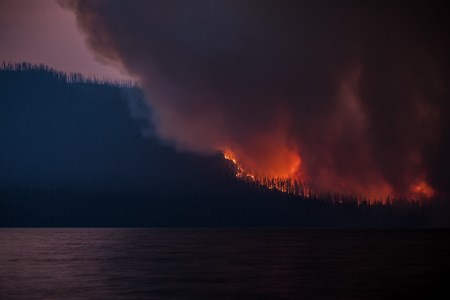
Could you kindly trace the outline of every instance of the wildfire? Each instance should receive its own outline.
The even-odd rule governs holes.
[[[230,161],[234,163],[232,164],[238,165],[237,161],[234,157],[232,153],[229,151],[225,151],[224,153],[224,157],[225,159]]]
[[[232,151],[227,150],[223,153],[225,159],[233,163],[236,169],[236,177],[255,183],[266,188],[280,191],[285,192],[290,194],[303,195],[307,194],[305,189],[301,182],[289,176],[283,176],[260,175],[249,171],[243,168],[241,164],[237,160],[235,156]],[[300,163],[300,159],[294,161],[295,165],[290,168],[289,172],[293,174],[297,170]]]
[[[321,192],[317,190],[313,191],[312,192],[311,187],[307,187],[304,182],[298,179],[298,171],[300,163],[300,159],[294,161],[294,165],[290,168],[289,172],[290,176],[279,176],[267,174],[261,175],[256,172],[247,170],[238,160],[235,154],[229,150],[223,151],[223,154],[225,159],[231,162],[234,166],[236,171],[235,176],[243,180],[254,183],[265,188],[275,190],[308,198],[313,197],[322,198],[326,198],[332,201],[342,203],[347,199],[355,199],[359,204],[366,201],[370,203],[374,202],[388,203],[392,196],[390,188],[383,192],[380,199],[380,191],[369,193],[366,195],[358,193],[353,196],[346,194],[341,194],[333,192]],[[411,192],[408,198],[412,200],[422,198],[432,198],[435,194],[434,190],[425,180],[420,180],[411,186]],[[379,195],[376,197],[372,196],[374,195]]]
[[[426,182],[422,180],[417,183],[412,187],[412,191],[415,195],[422,196],[429,198],[433,196],[434,196],[435,192],[433,188],[429,186]]]
[[[237,161],[234,155],[231,151],[224,151],[224,158],[232,162],[236,168],[236,177],[241,178],[249,178],[253,180],[256,180],[256,176],[253,174],[243,169],[243,168]]]

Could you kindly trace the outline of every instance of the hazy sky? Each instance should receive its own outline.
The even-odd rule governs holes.
[[[0,61],[11,61],[15,62],[26,61],[33,63],[42,63],[63,71],[78,72],[91,76],[114,78],[124,78],[127,77],[112,67],[104,65],[95,60],[94,55],[89,51],[84,42],[83,37],[79,32],[76,25],[75,17],[73,13],[60,7],[56,0],[0,0]]]

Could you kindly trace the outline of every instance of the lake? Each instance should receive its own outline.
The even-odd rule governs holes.
[[[296,299],[401,299],[430,298],[431,294],[445,287],[450,273],[450,230],[397,230],[361,229],[356,230],[326,229],[148,229],[99,228],[47,229],[12,229],[0,229],[0,299],[234,299],[239,298]]]

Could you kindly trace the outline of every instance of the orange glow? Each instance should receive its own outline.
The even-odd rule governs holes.
[[[432,197],[435,193],[434,189],[428,185],[425,181],[419,181],[419,182],[414,185],[413,184],[412,191],[415,195],[422,196],[428,198]]]
[[[301,182],[294,177],[298,170],[301,162],[300,158],[296,156],[292,163],[282,174],[289,174],[289,176],[277,176],[273,173],[264,175],[257,175],[243,168],[241,164],[237,161],[236,157],[232,151],[228,150],[224,152],[224,158],[229,161],[233,163],[236,168],[236,177],[253,182],[256,182],[258,185],[263,186],[269,189],[278,190],[286,193],[306,196],[305,188]]]
[[[230,161],[235,165],[236,169],[236,177],[243,178],[247,177],[253,180],[256,180],[256,178],[254,174],[250,173],[242,168],[242,167],[237,161],[234,155],[231,151],[227,150],[229,151],[224,151],[224,157],[225,159]]]
[[[236,169],[236,177],[247,181],[256,183],[260,186],[271,189],[308,198],[313,197],[320,197],[324,196],[330,199],[342,203],[342,199],[346,197],[355,199],[360,203],[366,201],[370,203],[389,203],[389,201],[396,198],[390,186],[383,182],[374,182],[373,186],[360,187],[363,193],[358,192],[353,195],[347,193],[339,194],[339,186],[337,192],[323,190],[316,190],[307,185],[300,176],[300,170],[301,160],[298,155],[292,156],[294,159],[290,160],[290,165],[283,164],[278,168],[276,172],[259,173],[245,168],[233,151],[227,150],[223,152],[225,159],[233,163]],[[408,198],[412,200],[416,200],[420,198],[432,198],[435,194],[434,189],[427,184],[424,180],[420,180],[416,184],[412,185]],[[358,186],[356,182],[350,185],[354,186]],[[283,166],[289,166],[284,169]],[[345,190],[345,187],[340,186]]]
[[[291,152],[284,151],[284,155],[280,155],[281,158],[271,158],[269,163],[267,158],[266,161],[265,168],[246,167],[245,162],[241,162],[241,159],[230,150],[226,150],[222,153],[224,154],[224,158],[232,162],[237,168],[239,173],[237,175],[238,177],[244,174],[247,176],[256,177],[282,178],[284,179],[293,178],[299,170],[301,160],[299,156],[291,151]],[[253,165],[250,161],[247,165]]]
[[[235,158],[234,157],[233,153],[230,151],[224,151],[224,157],[225,159],[230,161],[234,163],[235,165],[239,165],[238,164]]]

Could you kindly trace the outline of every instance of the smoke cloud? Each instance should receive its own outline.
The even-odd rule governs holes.
[[[102,62],[122,67],[139,80],[154,112],[158,135],[183,150],[209,152],[220,150],[231,152],[244,168],[261,174],[299,178],[322,189],[347,193],[361,192],[372,195],[406,195],[414,192],[427,194],[431,188],[441,193],[448,189],[449,142],[449,37],[446,10],[436,5],[392,4],[340,1],[252,1],[222,0],[162,1],[101,1],[69,1],[60,2],[76,14],[78,25],[85,34],[87,43]]]

